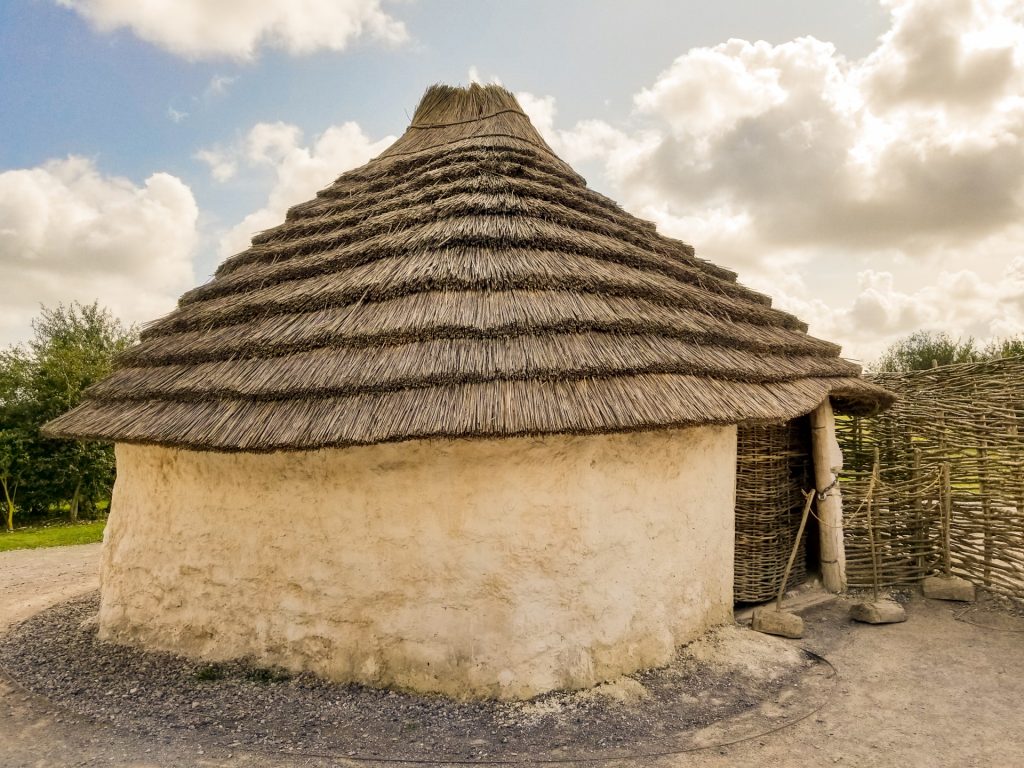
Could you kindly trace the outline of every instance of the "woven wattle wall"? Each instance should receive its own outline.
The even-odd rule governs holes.
[[[734,586],[734,601],[739,602],[759,602],[772,599],[777,593],[799,524],[803,501],[802,490],[811,488],[809,444],[806,419],[798,419],[781,425],[742,427],[738,430]],[[790,588],[806,580],[806,532],[788,582]]]
[[[880,586],[911,584],[945,568],[943,509],[947,503],[950,513],[950,564],[953,572],[996,592],[1024,599],[1024,357],[982,362],[942,366],[932,370],[874,375],[872,380],[900,396],[895,405],[883,414],[868,418],[840,417],[836,432],[845,458],[841,482],[844,500],[844,528],[849,586],[868,587],[877,576]],[[869,509],[875,548],[874,569],[867,526]],[[871,476],[876,450],[879,458],[879,476],[872,487]],[[942,465],[948,467],[948,481],[943,477]]]

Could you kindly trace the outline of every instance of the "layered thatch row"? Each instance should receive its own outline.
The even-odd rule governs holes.
[[[817,356],[832,364],[839,348],[793,330],[725,320],[646,299],[570,291],[534,290],[479,291],[467,290],[426,290],[394,298],[367,302],[362,296],[354,303],[306,312],[269,314],[249,322],[233,323],[205,329],[148,337],[122,357],[124,366],[147,366],[172,363],[197,363],[241,356],[269,356],[328,346],[366,347],[440,338],[496,338],[582,332],[657,335],[703,344],[715,344],[749,352]]]
[[[838,358],[839,347],[810,337],[800,320],[771,308],[769,299],[736,283],[734,273],[696,258],[690,246],[663,236],[594,191],[544,143],[511,95],[497,87],[433,88],[424,98],[407,133],[377,159],[344,175],[310,202],[293,207],[283,224],[256,237],[251,248],[225,261],[212,281],[185,294],[174,312],[149,327],[112,377],[94,387],[83,405],[50,425],[50,433],[226,450],[300,449],[426,437],[601,432],[712,423],[774,422],[807,412],[831,393],[848,406],[870,410],[888,400],[885,392],[858,379],[859,368]]]
[[[220,398],[194,402],[167,400],[92,400],[73,411],[76,435],[99,438],[116,433],[117,440],[222,450],[312,449],[320,447],[378,443],[428,437],[532,435],[550,433],[604,433],[704,424],[754,423],[787,420],[808,411],[827,396],[830,390],[867,398],[875,391],[857,378],[801,379],[768,386],[685,375],[648,374],[565,380],[497,380],[364,393],[339,397],[293,397],[283,400],[260,400],[247,397]]]

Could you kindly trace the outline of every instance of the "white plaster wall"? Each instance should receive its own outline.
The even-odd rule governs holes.
[[[213,660],[252,656],[258,663],[310,670],[333,679],[453,695],[525,698],[552,689],[579,688],[669,661],[676,646],[731,618],[736,427],[704,427],[695,429],[592,436],[413,442],[301,453],[223,454],[121,444],[117,448],[118,475],[104,544],[100,625],[103,638]]]

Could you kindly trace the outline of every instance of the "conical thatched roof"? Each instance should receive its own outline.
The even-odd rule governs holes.
[[[430,88],[404,135],[379,157],[341,177],[310,201],[291,208],[284,223],[255,237],[251,248],[224,261],[213,280],[183,295],[176,310],[148,327],[112,376],[92,388],[84,404],[47,425],[57,435],[224,450],[308,449],[419,438],[604,432],[691,425],[780,421],[808,412],[831,394],[840,408],[871,410],[889,403],[889,394],[859,378],[860,367],[839,358],[839,346],[810,337],[799,319],[770,307],[770,299],[736,283],[734,273],[698,259],[689,245],[658,235],[651,223],[634,218],[596,192],[546,145],[512,95],[499,87]]]

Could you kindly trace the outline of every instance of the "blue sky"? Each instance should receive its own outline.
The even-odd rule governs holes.
[[[409,43],[396,46],[357,41],[350,49],[298,57],[274,50],[261,52],[257,61],[187,60],[142,41],[127,30],[99,34],[75,11],[44,0],[5,0],[0,7],[0,72],[9,73],[0,83],[0,169],[32,167],[54,157],[77,154],[93,157],[105,172],[141,181],[158,168],[188,180],[205,211],[219,218],[239,217],[258,204],[265,190],[234,184],[229,191],[209,183],[207,168],[193,157],[200,148],[235,138],[259,121],[285,121],[315,132],[342,121],[355,120],[372,136],[400,134],[424,89],[434,82],[465,83],[471,65],[485,76],[497,75],[512,89],[557,96],[560,116],[569,122],[597,116],[617,121],[630,119],[632,93],[688,49],[737,37],[781,43],[808,34],[832,41],[850,56],[867,54],[886,27],[886,13],[867,0],[752,2],[717,2],[711,14],[706,2],[583,0],[540,2],[497,0],[397,3],[387,7],[408,27]],[[233,79],[222,94],[209,93],[210,82],[217,77]],[[177,123],[169,110],[186,113]]]
[[[226,250],[281,214],[289,194],[309,195],[346,167],[326,168],[330,162],[358,164],[382,139],[401,133],[422,91],[431,83],[497,78],[516,93],[552,143],[601,191],[695,245],[701,255],[729,265],[812,322],[812,331],[844,342],[853,356],[870,357],[887,341],[920,325],[981,336],[1008,335],[1024,327],[1020,296],[992,291],[1016,271],[1021,190],[1015,164],[1021,153],[1017,106],[1009,95],[1022,69],[1021,22],[1012,5],[961,0],[721,2],[513,2],[336,0],[264,1],[267,18],[207,19],[198,0],[151,3],[147,11],[127,0],[1,0],[0,22],[0,279],[19,282],[21,301],[0,311],[0,342],[21,340],[39,303],[95,296],[134,321],[165,311],[180,290],[207,278]],[[287,14],[342,13],[366,27],[340,41],[292,24]],[[970,213],[960,230],[943,215],[974,195],[1000,214]],[[964,273],[963,247],[983,242],[987,258]],[[956,296],[971,310],[936,313],[925,306]],[[884,195],[919,195],[918,203],[887,207]],[[831,182],[828,165],[856,160]],[[963,102],[972,100],[975,118],[961,126]],[[774,154],[765,134],[791,138]],[[213,154],[225,161],[220,179],[211,174]],[[878,190],[879,206],[865,205],[864,190]],[[112,216],[145,222],[123,230]],[[950,177],[919,180],[933,166]],[[182,22],[186,5],[198,16],[194,26]],[[208,35],[236,23],[238,35]],[[970,178],[992,190],[964,190]],[[904,174],[879,171],[882,160]],[[747,147],[743,171],[734,166]]]

